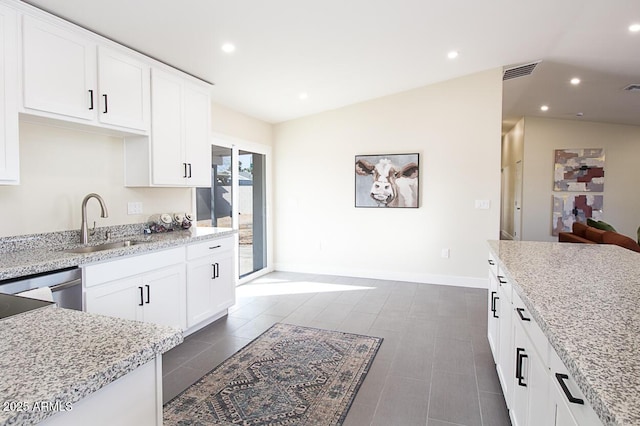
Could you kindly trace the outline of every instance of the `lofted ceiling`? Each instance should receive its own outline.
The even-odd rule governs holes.
[[[626,92],[621,89],[631,83],[640,83],[640,32],[630,33],[629,25],[640,22],[640,2],[636,0],[538,0],[534,2],[453,0],[439,2],[422,0],[185,0],[28,0],[27,2],[214,84],[212,95],[215,102],[268,122],[275,123],[497,67],[506,67],[542,60],[531,75],[504,82],[503,112],[505,130],[524,115],[640,125],[640,92]],[[237,49],[231,55],[220,50],[223,43],[233,43]],[[571,86],[567,81],[574,76],[581,77],[581,85]],[[457,59],[447,59],[450,50],[459,52]],[[549,111],[543,113],[538,109],[542,103],[549,105]],[[307,99],[300,99],[300,93],[307,93]]]

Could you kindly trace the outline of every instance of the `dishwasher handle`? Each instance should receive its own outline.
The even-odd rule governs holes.
[[[82,283],[81,279],[75,279],[73,280],[51,286],[50,288],[52,292],[60,291],[74,286],[79,285]]]

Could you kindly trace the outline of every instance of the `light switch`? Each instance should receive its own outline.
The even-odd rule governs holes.
[[[489,209],[490,207],[490,200],[475,200],[475,208],[478,209]]]

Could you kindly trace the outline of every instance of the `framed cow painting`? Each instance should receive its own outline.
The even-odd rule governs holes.
[[[419,208],[419,154],[413,154],[359,155],[355,156],[355,207]]]

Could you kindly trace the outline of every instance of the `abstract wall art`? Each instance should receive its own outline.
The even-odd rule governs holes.
[[[553,197],[553,228],[552,235],[556,236],[561,232],[571,232],[573,223],[578,222],[586,223],[587,218],[591,218],[595,220],[601,220],[603,211],[603,195],[562,195]]]
[[[554,191],[602,192],[604,189],[604,175],[605,153],[603,148],[586,148],[584,149],[561,149],[555,150]]]

